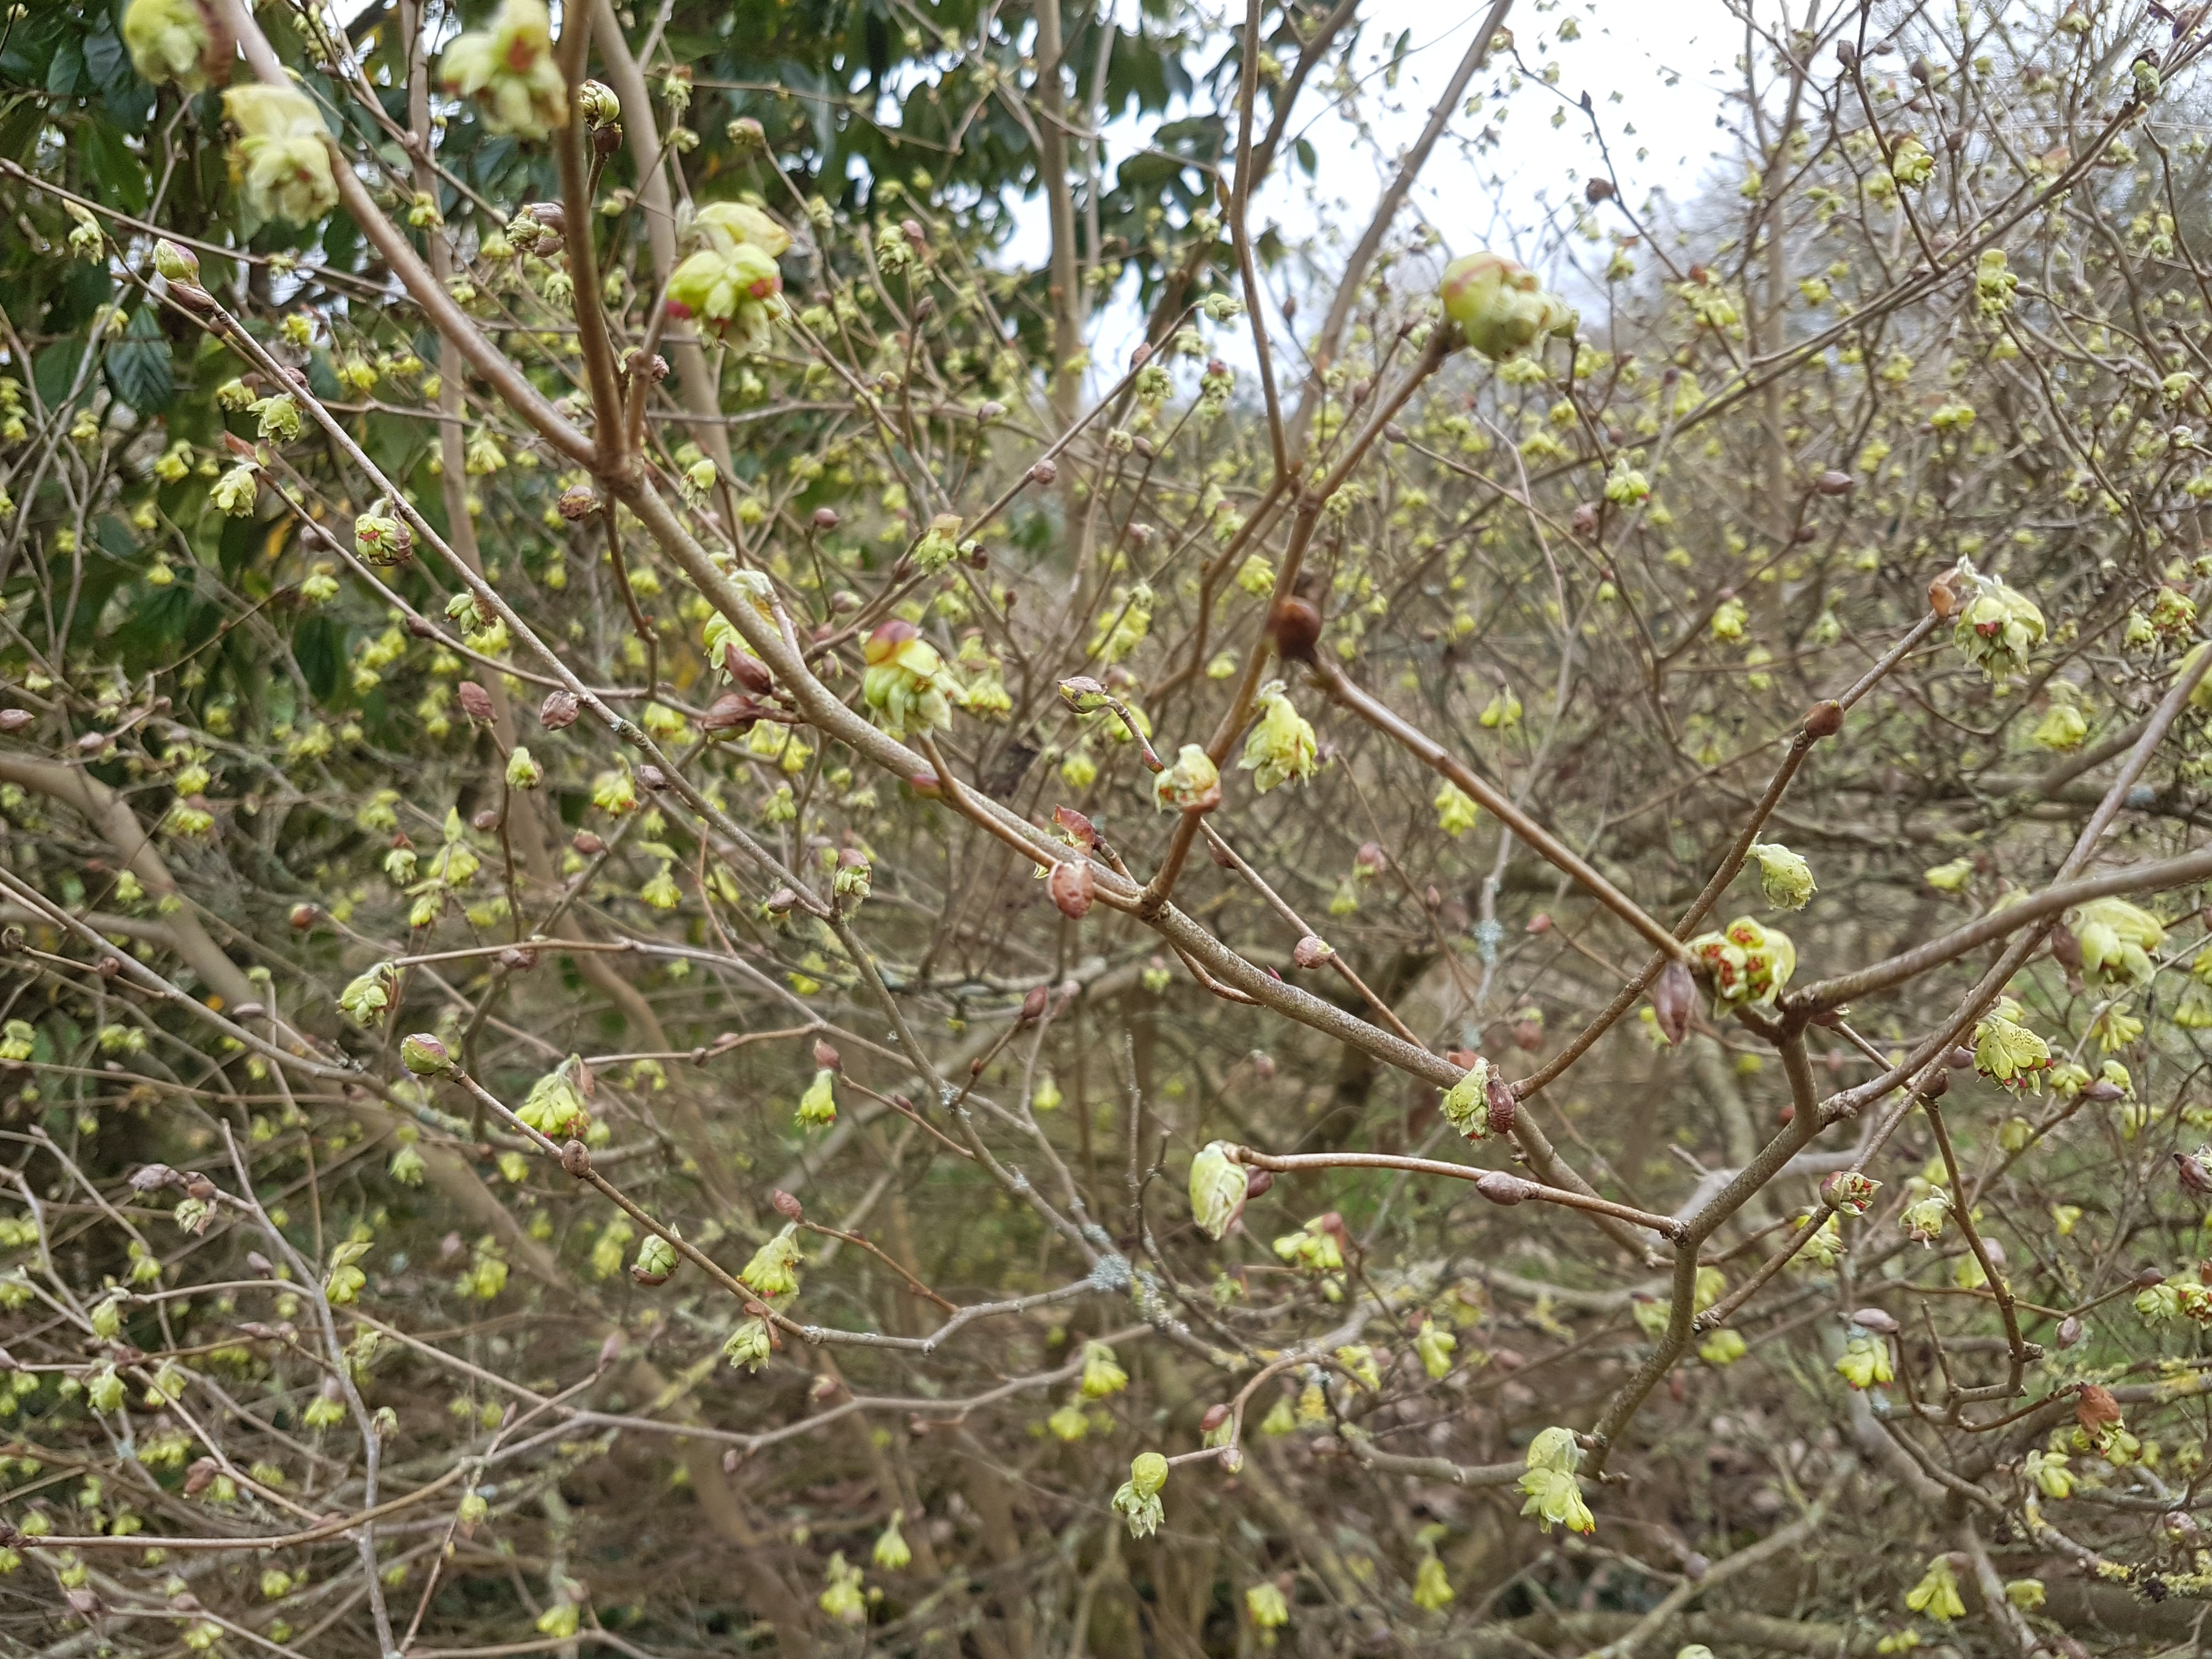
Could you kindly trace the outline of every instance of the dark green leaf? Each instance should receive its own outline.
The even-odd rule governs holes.
[[[311,690],[319,700],[328,700],[337,690],[345,653],[342,630],[329,618],[317,614],[304,620],[293,633],[293,653]]]
[[[142,415],[160,414],[175,397],[175,383],[171,349],[150,308],[142,307],[135,313],[123,338],[109,348],[104,356],[104,367],[109,386],[118,398]]]
[[[70,39],[58,45],[47,65],[46,89],[51,96],[66,98],[76,95],[81,83],[85,78],[85,61],[82,46],[78,40]]]
[[[88,346],[82,337],[61,339],[39,353],[33,361],[33,379],[43,404],[56,409],[66,402],[76,380],[77,374]]]
[[[139,157],[131,151],[120,132],[105,122],[90,122],[81,128],[87,160],[107,203],[135,216],[143,214],[147,207],[149,191],[144,166]]]

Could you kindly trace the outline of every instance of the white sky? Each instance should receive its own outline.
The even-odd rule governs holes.
[[[1574,106],[1588,90],[1628,200],[1639,205],[1651,191],[1685,201],[1713,178],[1735,179],[1740,165],[1731,151],[1717,165],[1716,150],[1728,143],[1715,118],[1732,112],[1727,97],[1745,37],[1722,0],[1570,0],[1540,14],[1532,0],[1519,0],[1507,18],[1523,58],[1534,70],[1556,60],[1564,98],[1528,84],[1507,103],[1496,147],[1478,155],[1455,141],[1474,136],[1502,106],[1487,97],[1477,119],[1455,118],[1401,217],[1401,228],[1425,216],[1454,253],[1490,245],[1534,259],[1543,250],[1540,230],[1553,209],[1580,199],[1582,181],[1600,166],[1588,118]],[[1326,230],[1348,246],[1362,232],[1403,148],[1412,145],[1488,7],[1482,0],[1371,0],[1356,67],[1366,76],[1402,31],[1412,31],[1411,45],[1395,90],[1370,76],[1367,107],[1374,143],[1327,108],[1310,86],[1302,101],[1320,167],[1311,185],[1285,161],[1253,214],[1255,232],[1272,221],[1294,242]],[[1097,321],[1092,358],[1103,367],[1120,364],[1136,337],[1137,319],[1126,303],[1107,308]],[[1041,197],[1024,204],[1008,257],[1035,266],[1048,255],[1045,208]],[[1486,94],[1503,75],[1502,59],[1479,75],[1469,90]],[[1569,16],[1580,27],[1580,39],[1559,44],[1558,25]],[[1618,214],[1601,213],[1604,229],[1626,228]],[[1565,106],[1568,123],[1554,129],[1551,111]],[[1323,269],[1333,262],[1323,246],[1316,254]],[[1116,130],[1133,142],[1136,128]]]

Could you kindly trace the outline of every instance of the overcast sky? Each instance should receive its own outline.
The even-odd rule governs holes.
[[[1627,199],[1639,203],[1654,190],[1684,200],[1715,178],[1735,179],[1741,166],[1715,118],[1725,116],[1744,32],[1721,0],[1570,0],[1540,15],[1525,0],[1508,17],[1524,60],[1535,69],[1557,61],[1560,94],[1525,85],[1499,121],[1490,96],[1476,119],[1459,119],[1432,157],[1400,223],[1425,217],[1454,254],[1487,246],[1539,257],[1549,210],[1581,197],[1582,181],[1600,167],[1589,120],[1574,106],[1588,90]],[[1458,0],[1370,0],[1356,67],[1369,79],[1370,139],[1309,91],[1306,125],[1320,164],[1314,181],[1282,167],[1253,213],[1255,230],[1273,221],[1293,242],[1333,229],[1348,246],[1363,230],[1402,149],[1415,141],[1489,5]],[[1139,319],[1125,301],[1098,317],[1093,356],[1101,368],[1121,363],[1138,337]],[[1027,264],[1043,264],[1049,248],[1042,198],[1024,204],[1009,256]],[[1379,60],[1404,32],[1412,35],[1395,90],[1382,88]],[[1498,143],[1479,153],[1460,144],[1488,123],[1494,126]],[[1502,77],[1502,60],[1478,76],[1472,90],[1486,94]],[[1580,38],[1560,43],[1560,22],[1571,17]],[[1132,125],[1115,131],[1127,143],[1140,131]],[[1564,106],[1568,123],[1555,129],[1549,117]],[[1322,269],[1334,264],[1324,246],[1316,252]]]

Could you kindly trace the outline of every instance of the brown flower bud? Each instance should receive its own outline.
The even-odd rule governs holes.
[[[1282,600],[1274,607],[1269,619],[1268,634],[1279,657],[1285,660],[1312,662],[1322,627],[1318,609],[1306,599],[1293,596]]]
[[[840,514],[834,509],[826,506],[816,508],[811,516],[812,526],[817,531],[826,532],[836,529],[841,522]]]
[[[2176,1152],[2172,1155],[2180,1183],[2187,1190],[2200,1194],[2212,1193],[2212,1170],[2208,1170],[2205,1161],[2197,1155]]]
[[[1275,1178],[1273,1171],[1254,1168],[1247,1171],[1245,1199],[1248,1204],[1251,1200],[1261,1195],[1270,1189]]]
[[[1584,186],[1584,194],[1587,202],[1594,206],[1613,198],[1616,192],[1610,179],[1594,175],[1587,180]]]
[[[1599,509],[1594,502],[1584,501],[1577,505],[1571,516],[1571,528],[1576,536],[1586,539],[1595,537],[1599,527],[1600,519]]]
[[[606,843],[599,835],[587,830],[579,830],[572,838],[572,848],[585,857],[595,857],[606,851]]]
[[[1855,482],[1849,473],[1832,470],[1821,473],[1815,481],[1814,487],[1816,493],[1823,496],[1836,497],[1850,494],[1855,487]]]
[[[1087,915],[1094,902],[1095,881],[1088,859],[1078,856],[1054,865],[1048,886],[1055,906],[1068,918],[1079,921]]]
[[[658,792],[669,787],[670,781],[666,774],[656,765],[649,763],[636,767],[635,775],[640,787],[648,791]]]
[[[836,1071],[842,1071],[842,1059],[838,1050],[825,1041],[817,1039],[813,1045],[813,1059],[817,1068]]]
[[[580,698],[567,690],[556,690],[547,696],[541,705],[539,717],[543,727],[548,730],[563,729],[575,723],[580,713]]]
[[[12,735],[23,730],[33,723],[35,716],[31,711],[18,708],[11,708],[0,711],[0,734]]]
[[[1504,1206],[1516,1206],[1534,1194],[1535,1185],[1522,1178],[1501,1170],[1487,1170],[1476,1178],[1474,1184],[1479,1194],[1488,1200]]]
[[[1842,728],[1844,714],[1841,705],[1833,699],[1816,702],[1808,712],[1803,720],[1803,728],[1809,736],[1817,739],[1834,736]]]
[[[718,699],[699,722],[702,729],[709,732],[731,732],[741,734],[748,731],[757,722],[762,712],[760,707],[750,696],[730,691]]]
[[[1293,959],[1298,968],[1309,969],[1318,967],[1334,954],[1333,948],[1316,936],[1308,935],[1299,940],[1294,949]]]
[[[756,696],[765,695],[772,690],[774,684],[773,677],[767,665],[757,658],[748,653],[733,642],[724,647],[724,665],[730,677],[738,687]]]
[[[773,1194],[771,1200],[772,1207],[787,1219],[795,1221],[802,1218],[803,1207],[800,1200],[789,1192],[779,1188]]]
[[[1046,1013],[1049,1001],[1049,994],[1042,985],[1033,987],[1025,994],[1018,1018],[1023,1024],[1033,1024]]]
[[[1897,1334],[1900,1328],[1899,1321],[1886,1310],[1877,1307],[1867,1307],[1855,1310],[1850,1316],[1851,1323],[1872,1334],[1887,1336]]]
[[[296,931],[305,931],[313,927],[320,917],[319,908],[309,902],[301,902],[292,906],[288,917],[289,926]]]
[[[1492,1068],[1486,1090],[1488,1125],[1492,1133],[1503,1136],[1511,1135],[1517,1110],[1517,1098],[1510,1084]]]
[[[2084,1334],[2083,1322],[2077,1316],[2069,1315],[2060,1322],[2056,1333],[2056,1346],[2062,1350],[2075,1346]]]
[[[572,1138],[564,1143],[560,1153],[560,1160],[564,1170],[573,1177],[581,1179],[590,1175],[592,1164],[588,1150],[582,1141]]]
[[[1071,807],[1061,805],[1055,808],[1054,817],[1054,824],[1076,845],[1086,850],[1097,846],[1097,836],[1094,824],[1085,815]]]
[[[1057,477],[1057,465],[1050,458],[1037,460],[1029,471],[1028,476],[1030,481],[1040,485],[1048,485],[1054,483]]]
[[[204,1456],[196,1460],[190,1465],[182,1493],[188,1498],[196,1498],[206,1491],[222,1472],[221,1465],[211,1456]]]
[[[570,522],[579,522],[599,509],[600,502],[596,492],[588,484],[577,484],[564,489],[557,499],[556,507],[561,517]]]
[[[1210,1433],[1218,1429],[1227,1421],[1231,1414],[1231,1407],[1225,1402],[1216,1402],[1210,1406],[1201,1418],[1200,1425],[1201,1432]]]
[[[471,825],[479,831],[489,833],[497,829],[501,820],[501,815],[498,810],[488,807],[477,812],[471,819]]]

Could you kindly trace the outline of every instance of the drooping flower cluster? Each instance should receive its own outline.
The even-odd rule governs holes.
[[[326,130],[315,104],[304,94],[291,88],[252,84],[232,88],[223,94],[225,115],[239,132],[228,155],[231,176],[255,216],[308,225],[327,214],[338,200]]]
[[[1261,717],[1248,738],[1238,767],[1254,772],[1255,789],[1264,794],[1284,782],[1305,782],[1314,773],[1317,747],[1314,728],[1294,708],[1285,693],[1283,681],[1270,681],[1260,692]]]
[[[544,0],[505,0],[488,28],[464,32],[447,46],[440,61],[440,84],[450,94],[474,100],[483,124],[490,131],[541,141],[568,122],[567,87],[554,52],[549,10]]]
[[[1139,1454],[1131,1463],[1129,1478],[1116,1490],[1112,1500],[1113,1510],[1125,1519],[1131,1537],[1142,1540],[1155,1532],[1164,1517],[1164,1506],[1158,1496],[1168,1477],[1169,1467],[1165,1458],[1155,1451]]]
[[[526,1124],[554,1140],[580,1133],[590,1120],[583,1090],[583,1061],[573,1054],[550,1073],[538,1079],[515,1115]]]
[[[864,647],[863,697],[877,714],[878,723],[896,738],[951,726],[951,705],[962,696],[960,684],[939,653],[910,623],[892,618],[873,630]]]
[[[1459,326],[1471,348],[1494,361],[1503,360],[1547,335],[1571,337],[1578,319],[1576,311],[1557,295],[1542,289],[1534,274],[1512,259],[1486,251],[1461,257],[1446,266],[1440,290],[1445,313]]]
[[[233,53],[233,40],[217,10],[205,0],[132,0],[123,21],[122,35],[135,70],[148,82],[157,85],[173,81],[185,94],[198,94],[228,76]]]
[[[1854,1390],[1861,1390],[1877,1386],[1886,1387],[1894,1379],[1888,1344],[1885,1337],[1853,1327],[1842,1357],[1838,1359],[1835,1368]]]
[[[1340,1272],[1344,1265],[1340,1240],[1343,1224],[1340,1217],[1334,1211],[1308,1221],[1300,1231],[1273,1240],[1273,1250],[1282,1260],[1304,1270],[1325,1273]]]
[[[1717,1012],[1749,1005],[1771,1005],[1795,972],[1796,955],[1793,943],[1779,930],[1764,927],[1750,917],[1738,917],[1723,930],[1701,934],[1687,941],[1686,950],[1711,975]]]
[[[1979,574],[1964,560],[1948,579],[1954,590],[1963,592],[1954,635],[1956,645],[1993,681],[2002,681],[2024,666],[2031,652],[2045,639],[2046,625],[2041,611],[2030,599],[1998,578]]]
[[[2050,1048],[2044,1039],[2024,1024],[2021,1006],[2010,998],[2001,998],[1976,1027],[1972,1041],[1976,1068],[1984,1076],[2000,1085],[2017,1091],[2034,1090],[2039,1093],[2041,1075],[2051,1065]]]
[[[2106,985],[2141,985],[2149,981],[2156,971],[2148,954],[2159,949],[2164,940],[2165,927],[2154,915],[2124,900],[2107,897],[2086,902],[2075,914],[2075,927],[2085,973]]]
[[[1753,844],[1749,854],[1759,864],[1763,891],[1770,904],[1779,909],[1802,910],[1817,889],[1808,865],[1804,857],[1778,843],[1762,842]]]
[[[1519,1488],[1528,1496],[1521,1513],[1537,1516],[1541,1530],[1548,1533],[1553,1524],[1563,1524],[1571,1531],[1588,1534],[1595,1530],[1595,1518],[1583,1500],[1576,1473],[1583,1454],[1572,1431],[1555,1426],[1544,1429],[1532,1441],[1527,1451],[1527,1470],[1518,1479]]]
[[[1459,1082],[1445,1093],[1441,1104],[1442,1114],[1453,1128],[1470,1140],[1481,1140],[1492,1133],[1488,1093],[1496,1072],[1486,1059],[1478,1055]]]
[[[759,1247],[738,1276],[741,1282],[757,1295],[769,1301],[796,1294],[799,1289],[798,1268],[803,1260],[797,1237],[797,1223],[790,1223]]]
[[[1180,747],[1176,762],[1158,775],[1154,781],[1155,805],[1162,811],[1172,807],[1186,811],[1211,811],[1221,804],[1218,769],[1204,747],[1195,744],[1185,744]]]
[[[703,319],[726,337],[734,325],[737,343],[746,351],[765,345],[771,324],[783,314],[781,272],[775,261],[790,246],[791,236],[763,210],[741,203],[721,203],[702,208],[692,222],[691,233],[703,244],[678,264],[669,280],[668,303],[672,314]]]

